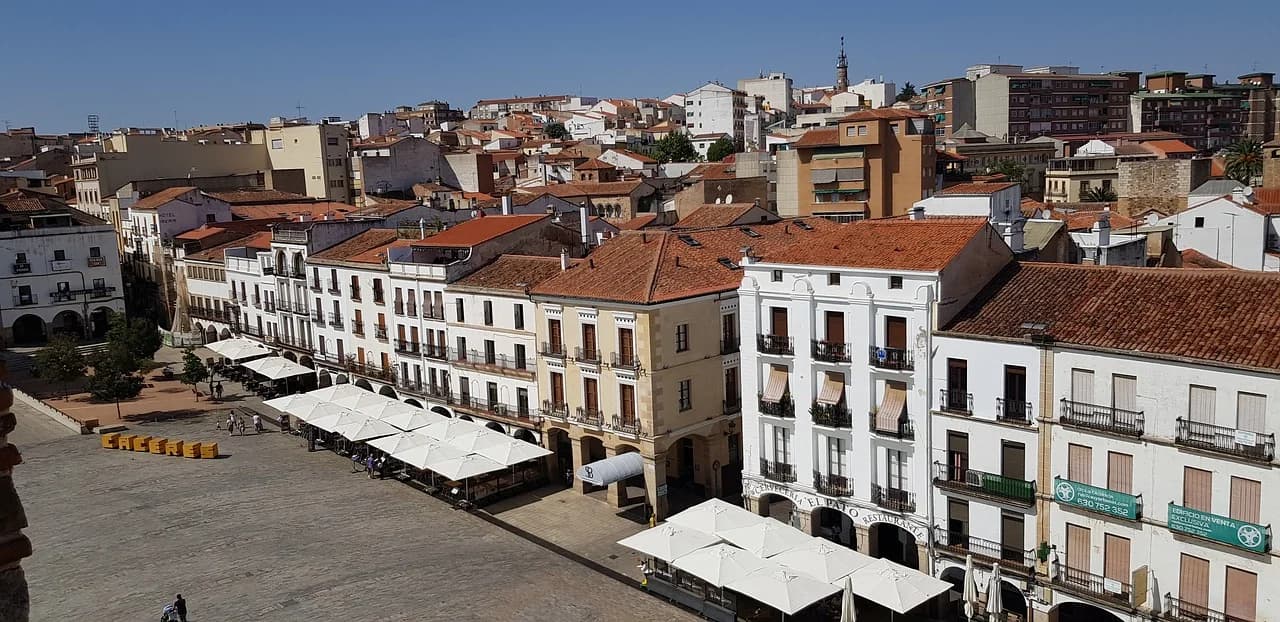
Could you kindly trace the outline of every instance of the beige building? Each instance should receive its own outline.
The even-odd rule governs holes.
[[[253,142],[266,146],[267,168],[275,170],[301,170],[305,177],[305,195],[346,203],[351,203],[351,186],[348,162],[350,147],[349,133],[345,124],[322,123],[318,124],[278,120],[274,120],[265,130],[258,130],[253,133]]]
[[[808,131],[787,150],[778,153],[778,213],[783,216],[823,215],[849,218],[881,218],[906,214],[913,203],[931,195],[935,187],[935,136],[930,117],[920,112],[889,108],[861,111],[844,117],[836,128],[821,128]]]
[[[807,232],[839,226],[823,219],[679,232],[623,232],[586,258],[532,289],[539,338],[538,391],[545,420],[546,446],[554,451],[553,472],[574,469],[574,485],[583,494],[602,489],[583,480],[584,467],[629,451],[641,454],[644,468],[607,483],[608,502],[620,508],[644,501],[660,519],[697,499],[735,495],[740,492],[742,461],[740,426],[741,391],[738,358],[738,311],[736,291],[742,274],[737,262],[743,247],[773,247],[796,243]],[[629,487],[644,488],[644,499],[630,498]]]

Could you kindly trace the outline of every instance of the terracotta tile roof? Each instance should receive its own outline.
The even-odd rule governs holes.
[[[1044,211],[1049,208],[1048,204],[1029,198],[1022,198],[1020,205],[1020,210],[1024,217],[1031,218],[1042,218]]]
[[[1267,204],[1276,203],[1280,203],[1280,188],[1268,188],[1262,187],[1260,188],[1254,188],[1254,199],[1260,203]]]
[[[418,201],[403,199],[399,199],[380,197],[372,197],[373,204],[368,204],[363,208],[350,213],[350,216],[379,217],[383,217],[393,215],[406,210],[412,209],[421,205]]]
[[[961,183],[946,187],[941,190],[940,194],[959,195],[989,195],[1019,185],[1012,182],[1000,182],[996,183],[988,182],[972,182],[970,183]]]
[[[321,220],[327,215],[332,219],[344,218],[346,214],[357,210],[354,206],[344,203],[325,201],[314,201],[316,202],[232,206],[231,210],[234,217],[243,219],[292,218],[304,215],[317,220]]]
[[[225,260],[224,254],[225,250],[232,248],[246,247],[261,250],[270,250],[272,235],[270,231],[252,233],[240,238],[186,256],[187,260],[221,262]]]
[[[647,227],[656,220],[658,214],[642,214],[622,223],[618,225],[619,229],[624,230],[639,230]]]
[[[1232,265],[1219,261],[1208,256],[1195,249],[1188,249],[1181,251],[1181,257],[1184,268],[1228,269],[1236,269]]]
[[[631,194],[644,183],[639,180],[625,180],[627,181],[604,182],[573,182],[521,189],[522,192],[538,194],[546,193],[561,198],[618,196]]]
[[[967,157],[951,151],[939,150],[937,153],[938,160],[959,162],[967,160]]]
[[[503,255],[487,266],[454,283],[450,287],[472,288],[523,293],[526,288],[531,288],[560,273],[561,269],[559,257],[550,257],[519,255]],[[576,259],[571,261],[571,266],[581,261]]]
[[[719,180],[734,179],[736,175],[734,170],[733,163],[709,163],[697,165],[685,175],[689,178],[699,178],[704,181],[711,180]]]
[[[278,190],[271,189],[255,190],[244,189],[238,190],[215,192],[208,192],[204,194],[232,205],[278,203],[296,203],[311,200],[309,196]]]
[[[1097,222],[1103,211],[1099,210],[1066,211],[1058,209],[1051,209],[1051,219],[1064,221],[1068,231],[1074,232],[1087,231],[1091,230]],[[1113,230],[1120,229],[1125,229],[1138,226],[1141,222],[1111,210],[1109,217],[1110,225]]]
[[[366,149],[386,147],[396,144],[407,137],[394,135],[383,135],[381,136],[371,137],[365,140],[357,142],[350,146],[354,149]]]
[[[151,210],[170,202],[189,192],[199,190],[194,187],[173,187],[162,190],[140,199],[133,204],[129,209],[134,209]]]
[[[644,164],[649,164],[656,163],[656,160],[646,155],[625,149],[618,148],[614,148],[609,150],[615,153],[638,161]]]
[[[750,246],[757,252],[804,244],[822,232],[842,226],[820,218],[802,219],[813,230],[806,230],[795,224],[797,220],[750,226],[759,237],[752,237],[737,227],[681,232],[651,230],[622,232],[599,247],[586,259],[568,270],[552,277],[533,289],[535,295],[576,298],[635,304],[654,304],[737,289],[743,272],[735,266],[741,259],[741,247]],[[723,265],[721,259],[731,264]]]
[[[685,217],[679,220],[673,228],[680,229],[691,229],[728,226],[733,224],[739,219],[756,207],[754,203],[733,203],[729,204],[714,204],[704,205],[696,209]]]
[[[1045,324],[1050,335],[1060,343],[1161,356],[1181,357],[1228,365],[1280,371],[1280,275],[1253,271],[1107,267],[1060,264],[1025,263],[1008,266],[946,329],[951,332],[1007,339],[1025,339],[1029,331],[1021,326],[1029,322]]]
[[[807,131],[797,140],[792,143],[794,147],[804,148],[809,147],[835,146],[839,144],[839,128],[819,128]]]
[[[228,230],[215,226],[206,224],[175,236],[175,239],[187,241],[198,241],[227,231]]]
[[[370,229],[331,247],[310,255],[308,261],[314,260],[318,263],[358,263],[382,265],[385,257],[387,248],[397,241],[398,237],[396,230],[386,229]]]
[[[470,248],[525,227],[544,220],[549,220],[550,216],[543,214],[533,214],[529,215],[508,215],[486,216],[464,221],[452,227],[425,239],[403,240],[397,242],[395,246],[409,246]]]
[[[995,237],[985,218],[951,218],[915,220],[905,219],[884,219],[859,221],[839,226],[800,244],[789,246],[770,253],[757,253],[765,263],[847,267],[935,272],[945,268],[973,238],[986,232]]]
[[[604,170],[606,169],[611,170],[615,168],[614,165],[609,164],[600,160],[597,158],[593,158],[583,163],[574,166],[574,170]]]
[[[929,117],[927,113],[907,109],[885,108],[878,108],[869,110],[857,111],[840,119],[841,122],[851,122],[878,120],[898,120]]]
[[[1146,147],[1152,148],[1166,154],[1193,154],[1198,153],[1198,150],[1188,145],[1180,140],[1155,140],[1144,143]]]

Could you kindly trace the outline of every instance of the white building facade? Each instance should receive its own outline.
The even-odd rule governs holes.
[[[714,83],[708,83],[685,94],[686,128],[691,135],[727,134],[738,145],[742,145],[744,138],[744,117],[747,110],[746,93]]]
[[[1162,225],[1174,225],[1174,243],[1179,250],[1194,249],[1214,259],[1242,269],[1273,272],[1280,271],[1280,205],[1259,204],[1248,189],[1239,189],[1230,195],[1193,202],[1186,210],[1158,221]]]

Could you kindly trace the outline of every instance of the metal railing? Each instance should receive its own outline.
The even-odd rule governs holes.
[[[737,337],[733,337],[725,336],[720,342],[720,353],[723,355],[737,353],[740,349],[739,341]]]
[[[1034,503],[1036,490],[1035,482],[1014,478],[956,465],[939,462],[934,462],[934,481],[939,487],[984,497],[1009,500],[1028,505]]]
[[[1176,443],[1182,445],[1254,460],[1269,462],[1275,458],[1275,433],[1260,433],[1193,421],[1180,417],[1176,421]]]
[[[28,295],[17,294],[13,295],[13,304],[16,306],[28,306],[38,304],[38,298],[36,294],[33,293]]]
[[[772,461],[762,458],[760,460],[760,472],[763,477],[772,481],[788,483],[797,481],[797,477],[795,467],[791,464]]]
[[[1161,619],[1183,622],[1251,622],[1253,621],[1232,616],[1216,610],[1174,597],[1170,593],[1166,593],[1164,599],[1165,609],[1161,615]]]
[[[873,412],[869,415],[870,423],[870,431],[876,434],[906,440],[914,439],[914,428],[910,419],[905,413],[899,417],[894,425],[890,426],[882,426],[877,414]]]
[[[1121,580],[1111,579],[1085,571],[1071,568],[1063,561],[1053,563],[1054,571],[1052,579],[1053,583],[1068,589],[1083,592],[1090,595],[1108,599],[1125,604],[1129,604],[1129,596],[1131,592],[1131,585]]]
[[[419,342],[399,339],[395,343],[394,349],[397,354],[405,355],[420,356],[421,348]]]
[[[1032,419],[1032,403],[1027,401],[1009,400],[1005,398],[996,398],[996,418],[1001,421],[1015,423],[1029,424]]]
[[[352,301],[359,302],[361,301],[361,291],[359,287],[351,287],[350,298]]]
[[[351,322],[351,331],[354,335],[363,337],[365,334],[364,323],[353,319]]]
[[[568,416],[571,422],[586,426],[601,427],[603,422],[602,412],[597,409],[589,409],[581,406]]]
[[[237,313],[228,311],[224,309],[220,310],[201,307],[192,307],[188,309],[188,314],[193,318],[209,320],[229,323],[237,321],[239,317]]]
[[[339,313],[329,312],[329,324],[331,327],[341,329],[343,326],[343,316]]]
[[[563,358],[567,355],[563,343],[542,342],[539,349],[540,354],[547,357]]]
[[[324,325],[325,322],[323,312],[319,311],[314,311],[312,315],[312,323],[319,325]]]
[[[973,411],[973,397],[971,393],[964,391],[941,388],[940,395],[939,408],[941,411],[958,414],[971,415]]]
[[[811,341],[812,357],[816,360],[828,362],[851,362],[851,344],[843,342],[835,342],[815,339]]]
[[[484,366],[526,372],[532,372],[536,370],[536,361],[532,359],[522,359],[511,355],[492,353],[473,349],[460,351],[455,348],[449,348],[449,360],[475,366]]]
[[[575,353],[574,360],[583,363],[598,364],[602,361],[599,349],[588,349],[581,347],[575,347]]]
[[[872,483],[872,502],[882,508],[900,512],[914,512],[916,507],[915,496],[913,492]]]
[[[568,405],[565,403],[559,403],[548,400],[543,400],[542,405],[542,412],[546,417],[563,420],[566,420],[568,416]]]
[[[727,416],[740,413],[742,405],[740,399],[735,398],[731,400],[722,400],[722,414]]]
[[[436,396],[444,399],[446,404],[467,410],[485,416],[498,417],[528,421],[535,421],[540,418],[538,411],[531,409],[526,406],[522,408],[518,405],[507,404],[499,401],[492,401],[485,398],[476,397],[469,394],[449,393],[436,394]]]
[[[791,418],[795,416],[794,407],[794,402],[789,394],[785,394],[776,402],[771,402],[764,399],[763,394],[759,394],[759,404],[758,408],[760,413],[771,416]]]
[[[388,335],[387,331],[388,329],[386,325],[374,325],[374,334],[376,339],[383,340],[388,340]]]
[[[1093,429],[1129,436],[1142,436],[1144,429],[1144,415],[1142,411],[1131,411],[1108,406],[1073,401],[1063,398],[1061,402],[1060,420],[1064,424]]]
[[[609,421],[605,422],[604,427],[611,430],[619,433],[637,436],[641,435],[641,425],[639,419],[633,415],[629,416],[613,415]]]
[[[758,352],[763,354],[786,355],[794,355],[793,339],[788,336],[781,336],[762,334],[757,334],[757,348]]]
[[[375,304],[384,305],[385,303],[385,295],[384,290],[373,288],[373,301]]]
[[[328,293],[335,295],[341,295],[341,290],[339,284],[335,281],[331,280],[327,282],[327,289]]]
[[[633,370],[639,369],[640,365],[638,357],[632,352],[625,353],[621,352],[613,352],[611,356],[611,361],[612,367]]]
[[[447,360],[448,356],[448,347],[441,345],[436,345],[428,343],[422,345],[423,355],[429,358],[440,360]]]
[[[934,528],[935,543],[939,551],[962,560],[967,555],[972,555],[976,561],[988,564],[998,563],[1005,569],[1027,575],[1033,574],[1036,566],[1035,551],[1007,546],[1001,543],[972,536],[961,532],[951,531],[940,525]]]
[[[868,352],[868,364],[881,369],[910,371],[914,369],[913,353],[909,350],[890,348],[878,348],[870,345]]]
[[[320,282],[315,280],[312,280],[309,285],[309,289],[314,292],[320,292],[323,290],[322,286]]]
[[[821,494],[831,496],[850,497],[854,495],[852,480],[846,476],[836,475],[823,475],[819,470],[813,470],[813,476],[814,486],[815,490]]]
[[[812,422],[816,425],[835,428],[852,428],[852,419],[851,412],[845,404],[826,405],[815,401],[811,404],[810,413]]]

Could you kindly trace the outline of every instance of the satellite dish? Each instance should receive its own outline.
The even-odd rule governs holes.
[[[718,197],[715,200],[715,204],[718,204],[716,205],[722,204],[722,199]]]
[[[731,194],[727,194],[724,201],[727,205],[728,204],[733,202],[733,195]]]

